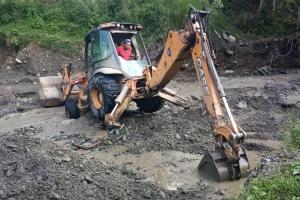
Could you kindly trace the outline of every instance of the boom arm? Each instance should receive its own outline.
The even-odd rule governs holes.
[[[216,141],[216,148],[219,153],[217,157],[223,157],[231,164],[225,168],[234,173],[221,174],[222,172],[219,173],[219,179],[228,179],[227,174],[231,174],[229,179],[234,179],[242,177],[249,168],[247,158],[243,150],[240,146],[243,141],[245,136],[245,132],[237,126],[227,102],[226,96],[218,76],[212,57],[213,52],[211,50],[206,31],[207,19],[208,12],[202,11],[197,11],[192,8],[186,21],[186,30],[178,32],[170,31],[163,52],[162,56],[156,68],[150,72],[151,75],[147,77],[147,84],[149,91],[158,91],[164,88],[169,83],[185,60],[192,58],[192,59],[198,79],[202,86],[203,92],[203,99],[207,109],[214,121],[214,134]],[[223,105],[230,120],[230,124],[227,124],[224,119],[224,112]],[[216,158],[214,158],[214,162],[217,163]]]
[[[157,66],[155,71],[152,72],[152,76],[150,80],[149,79],[147,83],[149,88],[153,90],[158,89],[158,90],[164,88],[171,80],[177,72],[179,68],[183,63],[189,56],[189,42],[188,40],[189,32],[183,31],[185,32],[180,32],[170,31],[168,35],[168,38],[161,58]]]
[[[225,94],[223,90],[213,63],[208,40],[205,33],[202,28],[203,24],[196,20],[188,19],[186,27],[189,27],[189,30],[179,32],[171,31],[169,32],[167,41],[161,58],[155,70],[153,70],[151,78],[147,80],[147,85],[150,90],[159,90],[164,88],[171,80],[178,71],[180,66],[182,65],[185,60],[192,58],[197,77],[203,89],[203,99],[210,114],[215,120],[216,125],[223,125],[223,112],[221,102],[221,98],[225,97]],[[236,133],[238,131],[234,122],[233,125]]]

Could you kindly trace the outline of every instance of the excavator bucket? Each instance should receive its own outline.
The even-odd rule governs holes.
[[[246,176],[247,173],[250,169],[250,167],[246,153],[246,151],[242,148],[240,148],[240,150],[239,154],[240,158],[238,162],[231,162],[226,159],[222,154],[218,152],[208,153],[203,157],[198,167],[202,176],[209,179],[212,179],[219,182],[227,180],[232,180],[239,179]]]
[[[39,92],[41,104],[45,106],[46,107],[50,107],[62,105],[63,101],[63,96],[61,88],[62,78],[61,76],[49,76],[47,77],[39,77]]]

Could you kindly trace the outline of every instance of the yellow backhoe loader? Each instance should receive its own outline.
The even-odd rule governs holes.
[[[45,106],[53,106],[64,103],[67,116],[71,118],[80,118],[80,112],[90,110],[94,116],[103,121],[110,130],[119,130],[123,126],[117,122],[127,108],[130,102],[134,101],[143,112],[154,112],[162,108],[164,101],[168,101],[183,107],[187,107],[187,100],[166,87],[178,71],[184,61],[192,59],[197,77],[203,90],[203,100],[207,110],[213,120],[213,128],[212,133],[215,139],[215,152],[206,154],[199,164],[199,169],[213,171],[218,181],[238,179],[245,176],[250,167],[245,150],[241,145],[245,139],[246,133],[236,123],[227,102],[226,95],[222,86],[214,64],[215,56],[210,44],[208,36],[208,12],[191,8],[185,21],[185,29],[178,31],[170,31],[156,66],[151,63],[142,38],[140,34],[142,26],[138,24],[114,22],[103,24],[89,32],[85,38],[85,71],[74,75],[70,73],[71,65],[65,65],[63,73],[58,76],[40,78],[41,92],[41,99]],[[134,56],[131,60],[127,60],[118,55],[117,46],[126,39],[130,39]],[[225,120],[226,115],[229,120]]]

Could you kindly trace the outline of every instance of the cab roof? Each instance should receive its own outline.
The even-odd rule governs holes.
[[[143,28],[141,24],[134,23],[114,22],[108,22],[110,23],[105,23],[101,24],[97,27],[96,27],[86,34],[85,41],[89,40],[90,36],[94,33],[101,30],[116,31],[139,31],[143,30]]]
[[[124,31],[128,30],[132,30],[141,31],[143,29],[142,25],[134,23],[115,22],[108,22],[110,23],[105,23],[100,25],[99,28],[103,30],[124,30]]]

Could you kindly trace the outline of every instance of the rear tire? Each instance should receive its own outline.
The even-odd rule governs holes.
[[[70,119],[76,119],[80,118],[80,111],[77,105],[77,101],[76,101],[72,99],[67,99],[65,102],[65,110],[66,116]]]
[[[140,109],[142,111],[146,113],[151,113],[155,112],[159,110],[163,107],[164,103],[164,101],[161,97],[157,96],[148,98],[140,99],[136,99],[135,101],[137,105]]]
[[[120,94],[121,88],[119,81],[113,76],[100,73],[96,73],[89,81],[88,90],[88,98],[90,109],[93,115],[98,119],[104,121],[105,115],[106,114],[111,112],[115,105],[115,98]]]

